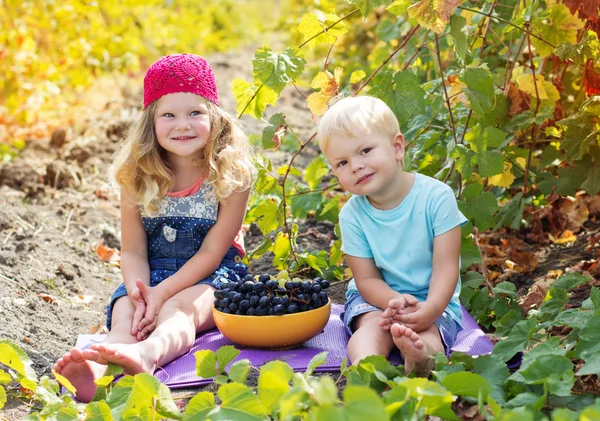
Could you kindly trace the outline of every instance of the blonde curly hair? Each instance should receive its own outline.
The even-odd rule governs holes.
[[[114,155],[109,170],[111,180],[132,195],[136,203],[146,214],[155,215],[159,211],[162,200],[173,185],[174,176],[168,164],[166,151],[159,145],[155,130],[155,113],[159,100],[155,100],[145,108],[140,117],[128,129],[124,143]],[[197,161],[201,174],[207,174],[205,182],[214,185],[216,196],[219,201],[225,201],[234,192],[245,191],[251,187],[256,172],[253,162],[253,151],[247,137],[232,116],[210,101],[203,98],[209,112],[211,132],[206,145],[201,151]]]

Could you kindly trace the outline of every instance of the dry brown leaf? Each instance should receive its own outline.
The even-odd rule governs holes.
[[[539,253],[535,252],[520,252],[515,250],[511,250],[509,254],[509,259],[516,264],[517,268],[511,268],[523,273],[530,273],[534,271],[537,267],[539,262]]]
[[[518,89],[517,85],[513,82],[509,82],[506,91],[505,95],[510,101],[510,105],[508,113],[511,117],[521,113],[526,110],[530,109],[530,96],[526,93]]]
[[[51,304],[56,302],[56,298],[50,295],[46,294],[39,294],[39,297],[46,302]]]
[[[567,230],[565,230],[560,236],[556,237],[555,237],[551,234],[549,234],[549,238],[552,243],[556,244],[560,244],[571,243],[576,241],[576,237],[571,231]]]
[[[108,331],[107,327],[103,324],[100,324],[93,326],[90,328],[88,333],[91,334],[106,334],[109,332]]]
[[[543,278],[536,281],[529,290],[527,294],[519,303],[519,305],[525,313],[534,308],[538,308],[543,301],[553,282],[553,280],[549,280],[545,278]]]
[[[105,245],[103,239],[100,239],[96,248],[96,252],[100,259],[108,263],[120,262],[120,253],[118,249],[111,248]]]

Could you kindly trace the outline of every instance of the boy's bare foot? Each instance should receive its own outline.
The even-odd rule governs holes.
[[[434,361],[432,357],[433,353],[429,346],[421,340],[420,336],[411,329],[395,322],[390,329],[393,341],[403,355],[405,362],[405,372],[409,373],[414,370],[420,376],[428,376],[432,369]]]
[[[139,373],[154,372],[155,365],[149,366],[140,352],[137,344],[113,344],[103,343],[101,344],[93,344],[92,349],[98,353],[98,357],[97,362],[103,364],[113,363],[124,368],[124,373],[130,375],[134,375]]]
[[[76,389],[76,398],[83,402],[89,402],[93,397],[96,392],[97,387],[93,380],[102,377],[107,367],[100,366],[94,362],[97,356],[94,350],[81,350],[77,348],[73,348],[58,359],[53,368],[55,372],[68,379]]]

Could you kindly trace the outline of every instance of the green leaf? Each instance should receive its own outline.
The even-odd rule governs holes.
[[[499,148],[504,142],[506,138],[506,134],[500,130],[493,127],[488,127],[484,129],[482,134],[480,126],[475,126],[466,134],[465,139],[469,142],[470,148],[477,153],[479,153],[493,149]]]
[[[459,144],[455,146],[450,155],[455,161],[455,168],[459,171],[462,176],[466,178],[471,176],[473,172],[473,162],[475,154],[471,149],[464,145]]]
[[[466,26],[466,19],[459,15],[452,15],[450,22],[451,27],[450,34],[454,42],[454,49],[458,57],[464,60],[466,56],[468,49],[468,45],[467,41],[468,33]]]
[[[546,196],[550,194],[555,186],[559,183],[552,173],[545,171],[537,174],[537,183],[540,190]]]
[[[221,406],[214,409],[207,414],[206,418],[214,421],[223,420],[249,421],[268,420],[268,414],[266,409],[258,398],[248,386],[237,383],[231,383],[221,386],[217,393],[222,402]]]
[[[536,385],[547,384],[551,393],[558,395],[569,395],[574,382],[573,368],[573,364],[569,358],[559,355],[545,354],[539,356],[524,368],[521,368],[509,378],[509,380],[520,381],[532,385]]]
[[[496,358],[504,362],[506,362],[516,354],[525,350],[527,346],[530,337],[536,329],[537,322],[534,318],[529,320],[524,320],[517,323],[510,333],[509,337],[497,343],[493,348],[492,355]]]
[[[381,72],[369,94],[383,100],[392,110],[396,116],[400,125],[404,125],[411,117],[424,113],[425,109],[425,92],[421,86],[419,78],[413,73],[409,71],[399,71],[392,77],[390,72]]]
[[[311,418],[309,419],[316,421],[345,421],[344,412],[343,408],[336,406],[332,404],[327,404],[325,405],[317,406],[311,409],[310,414]]]
[[[591,279],[579,272],[571,272],[561,276],[555,281],[553,285],[554,287],[563,288],[567,290],[572,289],[580,285],[588,282]]]
[[[216,355],[213,351],[209,350],[202,350],[198,351],[194,354],[196,358],[196,375],[203,378],[210,378],[215,376],[218,374],[217,365],[217,359]]]
[[[229,370],[228,375],[231,380],[235,382],[241,383],[245,383],[250,369],[250,361],[247,359],[239,360],[232,364]]]
[[[586,360],[591,359],[600,354],[600,315],[596,315],[589,320],[583,329],[579,332],[579,338],[576,349],[576,357]]]
[[[230,345],[220,347],[216,352],[217,369],[219,373],[223,373],[226,366],[228,364],[240,354],[240,351],[235,348],[236,347]]]
[[[256,83],[251,83],[239,78],[235,78],[233,81],[232,91],[237,102],[236,111],[239,114],[248,114],[257,119],[261,118],[265,110],[268,105],[275,105],[278,98],[278,93],[272,90],[270,87]]]
[[[581,188],[585,190],[590,196],[593,196],[600,192],[600,167],[597,160],[594,160],[593,164],[591,164],[586,175],[586,180],[582,183]]]
[[[324,197],[322,193],[318,191],[317,192],[307,193],[298,190],[298,193],[294,195],[289,198],[289,202],[291,209],[293,217],[305,219],[309,213],[313,212],[321,207]]]
[[[37,386],[37,378],[35,372],[31,366],[32,365],[32,361],[22,349],[15,344],[8,340],[0,340],[0,363],[5,365],[13,369],[20,375],[18,380],[22,386],[30,390],[35,391]]]
[[[483,116],[486,112],[494,107],[494,102],[495,98],[493,81],[491,73],[487,69],[481,68],[467,68],[461,72],[459,80],[467,85],[467,87],[462,89],[469,99],[472,110],[477,114]]]
[[[155,413],[161,416],[173,419],[182,419],[183,417],[179,412],[175,404],[170,395],[168,387],[160,382],[157,378],[147,373],[134,375],[134,383],[122,414],[123,419],[137,416],[143,418],[144,416],[153,417]]]
[[[279,145],[273,140],[277,131],[283,126],[287,126],[285,119],[285,115],[282,113],[275,113],[269,120],[270,125],[265,127],[262,132],[262,147],[265,149],[275,149]]]
[[[273,198],[268,198],[263,200],[255,207],[251,211],[251,215],[256,216],[256,221],[262,233],[266,235],[274,231],[283,224],[282,217],[279,210],[279,201]]]
[[[558,288],[554,287],[549,290],[541,305],[536,314],[536,317],[541,321],[549,321],[554,320],[557,315],[564,309],[564,306],[568,299],[568,295],[566,290],[562,288]]]
[[[264,406],[270,414],[277,409],[278,404],[283,395],[290,390],[290,384],[293,374],[293,370],[289,365],[281,361],[272,361],[260,367],[260,373],[258,379],[258,395]]]
[[[416,398],[419,402],[419,407],[424,409],[426,414],[438,416],[444,419],[453,420],[458,420],[451,408],[454,398],[450,392],[437,383],[424,378],[406,378],[401,380],[400,385],[406,389],[412,398]]]
[[[312,357],[304,374],[307,375],[311,375],[314,371],[315,369],[321,365],[326,363],[327,359],[328,352],[326,351],[322,351],[324,352],[319,353]]]
[[[490,396],[501,405],[506,401],[506,393],[504,387],[506,381],[510,375],[510,371],[504,362],[499,361],[490,355],[482,355],[475,359],[473,369],[476,374],[478,374],[487,380],[491,387]]]
[[[106,401],[111,410],[112,417],[116,420],[120,420],[127,404],[129,398],[131,394],[134,383],[134,377],[130,376],[125,376],[118,382],[109,394]]]
[[[496,197],[489,191],[478,195],[471,199],[470,203],[465,205],[460,206],[460,209],[466,217],[470,219],[477,228],[482,231],[495,226],[494,215],[499,208]]]
[[[287,47],[283,53],[276,53],[268,46],[262,46],[257,50],[252,61],[253,67],[253,76],[271,89],[279,95],[285,86],[289,83],[296,80],[302,73],[306,62],[301,53],[296,47]]]
[[[553,326],[566,326],[571,327],[577,329],[582,329],[593,315],[593,312],[589,310],[575,309],[566,309],[558,314],[553,322]]]
[[[374,8],[382,6],[386,6],[390,4],[391,0],[348,0],[348,3],[352,4],[359,8],[363,16],[366,16]]]
[[[370,421],[387,421],[389,418],[384,405],[375,391],[367,387],[361,386],[347,386],[343,392],[343,397],[345,405],[344,410],[344,419],[348,421],[363,421],[368,419]]]
[[[521,200],[522,196],[522,192],[517,193],[510,201],[502,206],[497,213],[496,217],[497,225],[500,227],[505,226],[509,226],[514,229],[519,229],[521,222],[522,217],[525,206],[525,201]]]
[[[492,389],[491,385],[480,375],[468,372],[457,372],[447,375],[442,382],[442,385],[451,392],[456,395],[477,398],[481,396],[484,401],[487,401],[487,397],[491,393]]]
[[[587,29],[584,33],[580,41],[572,44],[566,43],[558,46],[555,50],[555,53],[562,61],[571,60],[577,64],[582,65],[589,59],[596,59],[600,50],[600,43],[598,39],[598,35],[593,31]]]
[[[86,417],[86,421],[113,421],[109,405],[104,401],[100,401],[98,402],[92,402],[87,405],[85,409]]]
[[[421,0],[408,8],[408,14],[411,19],[416,19],[421,26],[425,28],[433,31],[437,34],[442,34],[455,8],[460,4],[460,0]]]
[[[186,408],[184,416],[183,421],[203,421],[207,419],[206,416],[210,411],[216,408],[215,400],[213,394],[209,392],[201,391],[196,394],[189,402]]]
[[[290,240],[289,235],[282,232],[278,232],[276,238],[273,249],[274,258],[273,259],[273,264],[280,269],[283,269],[282,263],[287,259],[290,254],[291,250]]]
[[[307,182],[311,190],[317,189],[321,182],[323,177],[329,173],[329,168],[326,160],[323,154],[318,154],[308,165],[304,171],[304,175],[303,179]]]
[[[573,167],[562,167],[557,170],[558,174],[558,181],[555,193],[565,196],[570,195],[574,195],[576,191],[580,188],[586,176],[586,174],[591,164],[591,158],[587,154],[582,161],[575,162]]]
[[[487,151],[476,154],[476,162],[478,165],[479,174],[483,177],[488,177],[499,174],[503,173],[504,167],[504,162],[502,152],[498,151]]]
[[[546,57],[553,53],[554,49],[550,44],[556,46],[564,43],[577,44],[577,32],[585,25],[582,21],[570,13],[569,9],[563,4],[555,4],[548,7],[546,13],[533,21],[533,28],[532,30],[548,43],[543,42],[537,38],[531,36],[531,44],[535,47],[538,54],[542,57]]]

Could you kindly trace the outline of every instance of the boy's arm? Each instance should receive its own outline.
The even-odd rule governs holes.
[[[390,300],[403,296],[391,288],[383,279],[380,272],[371,258],[364,258],[347,255],[347,262],[351,270],[355,280],[356,285],[362,297],[370,304],[383,310],[387,308]]]
[[[419,332],[427,329],[433,325],[436,319],[442,315],[451,299],[455,290],[458,281],[459,269],[459,261],[461,238],[461,230],[460,225],[444,233],[434,237],[433,246],[432,274],[427,298],[425,302],[421,302],[407,310],[412,312],[396,316],[396,319],[415,331]]]

